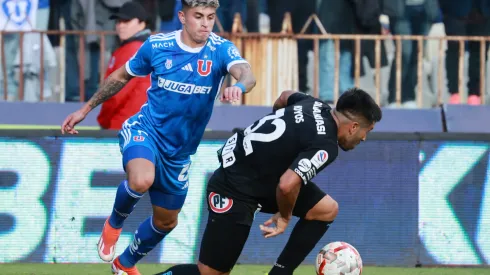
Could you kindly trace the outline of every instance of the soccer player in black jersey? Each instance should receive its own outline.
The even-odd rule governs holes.
[[[300,218],[296,224],[286,245],[269,274],[292,274],[326,232],[338,213],[338,203],[310,180],[336,159],[339,147],[345,151],[353,149],[359,144],[382,118],[381,110],[368,93],[360,89],[352,88],[341,95],[334,109],[320,100],[299,92],[284,91],[275,103],[272,113],[262,118],[244,130],[240,130],[230,137],[218,152],[218,157],[221,164],[209,180],[207,190],[209,217],[202,241],[198,264],[177,265],[159,274],[186,275],[214,275],[229,274],[238,259],[248,237],[256,211],[275,214],[260,227],[265,238],[273,237],[284,232],[293,214]]]

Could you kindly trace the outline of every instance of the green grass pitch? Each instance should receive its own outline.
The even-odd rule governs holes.
[[[18,263],[14,264],[0,264],[0,274],[5,275],[62,275],[71,274],[69,275],[111,274],[109,264],[39,264]],[[490,268],[399,268],[377,267],[366,267],[363,271],[363,275],[485,275],[490,275]],[[270,266],[264,265],[237,265],[231,273],[233,275],[264,275],[270,268]],[[140,272],[144,275],[151,275],[165,270],[168,266],[155,264],[138,264]],[[308,265],[299,267],[295,273],[296,275],[315,275],[314,266]]]

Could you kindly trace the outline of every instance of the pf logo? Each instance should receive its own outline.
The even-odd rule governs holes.
[[[208,197],[211,210],[216,213],[224,213],[230,210],[233,204],[233,200],[230,198],[225,197],[219,194],[212,192],[211,192]]]

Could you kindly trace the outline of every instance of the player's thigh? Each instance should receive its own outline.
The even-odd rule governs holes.
[[[315,206],[308,211],[304,218],[307,220],[328,221],[334,221],[338,213],[338,204],[330,195],[325,195]]]
[[[157,155],[155,151],[153,143],[150,138],[146,135],[144,131],[132,129],[127,127],[119,132],[119,142],[123,159],[123,167],[127,174],[129,186],[132,190],[142,193],[146,192],[154,182],[155,176],[155,167],[157,163]]]
[[[178,213],[182,207],[186,199],[189,185],[188,171],[190,168],[191,162],[189,157],[181,159],[171,159],[163,156],[159,156],[155,172],[155,178],[154,183],[150,188],[149,193],[152,205],[168,210],[167,212]]]
[[[301,188],[293,210],[293,215],[300,218],[310,219],[312,217],[311,212],[309,216],[308,214],[310,210],[315,209],[315,214],[317,209],[321,209],[320,206],[323,206],[322,200],[327,197],[331,198],[313,182],[309,181],[307,184],[302,186]],[[277,201],[275,197],[275,194],[271,194],[270,199],[259,201],[262,206],[261,212],[272,214],[278,213]],[[316,206],[320,203],[321,203],[317,208]],[[323,211],[327,211],[327,209],[323,209]]]
[[[248,238],[253,221],[254,213],[257,208],[256,204],[248,203],[223,196],[215,192],[208,192],[207,198],[209,214],[208,220],[201,244],[201,248],[199,258],[199,267],[202,274],[207,274],[211,275],[218,274],[228,274],[232,269],[236,263]]]

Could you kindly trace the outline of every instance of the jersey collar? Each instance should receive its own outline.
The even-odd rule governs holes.
[[[182,30],[178,30],[175,37],[176,41],[176,42],[181,49],[188,52],[193,53],[199,53],[204,47],[204,46],[197,48],[192,48],[184,44],[181,40],[181,34]]]

